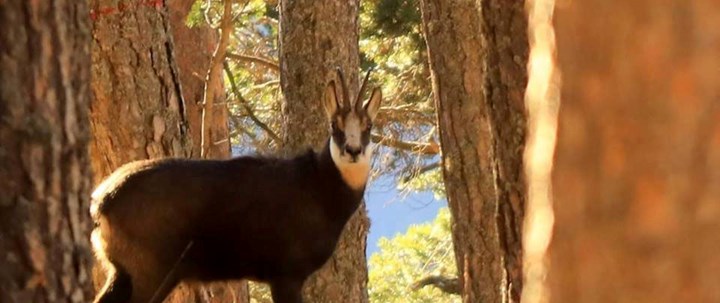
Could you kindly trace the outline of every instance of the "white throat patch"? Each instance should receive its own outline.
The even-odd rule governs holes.
[[[362,153],[357,156],[356,162],[352,162],[349,155],[345,155],[343,156],[339,148],[332,138],[330,140],[330,146],[331,158],[338,169],[345,183],[353,189],[358,190],[362,189],[366,184],[369,176],[370,168],[370,163],[372,152],[372,143],[369,144]]]

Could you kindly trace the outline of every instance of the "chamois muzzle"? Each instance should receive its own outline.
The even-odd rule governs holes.
[[[345,148],[345,152],[351,156],[351,162],[357,162],[358,158],[358,157],[362,152],[362,148],[358,147],[352,147],[348,145]]]

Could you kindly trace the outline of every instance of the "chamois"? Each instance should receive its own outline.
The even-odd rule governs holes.
[[[330,126],[330,136],[321,152],[309,151],[293,158],[278,158],[247,156],[224,160],[159,159],[132,162],[121,167],[103,181],[93,192],[90,212],[95,224],[91,238],[96,258],[107,274],[107,280],[95,299],[96,303],[135,303],[162,302],[180,281],[213,281],[245,278],[269,283],[275,303],[302,303],[301,289],[306,278],[322,266],[333,253],[342,230],[361,202],[370,170],[372,149],[370,131],[382,98],[380,88],[375,88],[367,102],[361,103],[367,80],[367,75],[352,105],[342,71],[337,70],[342,95],[338,94],[335,81],[330,81],[325,88],[322,101]]]

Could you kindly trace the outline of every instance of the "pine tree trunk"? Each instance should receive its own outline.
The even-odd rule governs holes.
[[[449,205],[453,216],[453,237],[464,302],[518,302],[522,287],[521,230],[525,197],[525,185],[522,173],[522,155],[524,143],[525,114],[523,98],[527,78],[525,70],[528,52],[525,15],[522,2],[478,1],[457,0],[453,1],[424,0],[422,4],[425,32],[430,60],[443,156],[443,170]]]
[[[187,131],[187,122],[178,70],[173,57],[174,49],[170,32],[167,9],[163,1],[136,1],[90,0],[90,15],[93,21],[92,66],[92,76],[91,89],[94,97],[90,109],[90,122],[93,139],[90,146],[90,155],[96,184],[123,164],[137,160],[171,156],[178,157],[190,157],[191,145]],[[93,274],[96,288],[101,287],[105,275],[96,267]]]
[[[0,302],[88,302],[92,297],[90,270],[92,259],[88,239],[91,226],[88,212],[91,181],[87,150],[87,110],[89,103],[89,20],[86,3],[82,1],[59,0],[55,1],[0,1],[0,239]]]
[[[91,125],[93,140],[90,150],[92,163],[95,174],[95,183],[99,181],[121,165],[134,160],[168,156],[185,157],[190,155],[190,146],[187,134],[187,122],[178,73],[173,56],[174,48],[170,33],[166,7],[162,1],[141,1],[119,2],[111,0],[90,0],[91,15],[93,19],[92,78],[91,88],[94,96],[91,106]]]
[[[283,110],[283,149],[289,153],[298,153],[309,147],[322,148],[328,137],[328,125],[321,103],[323,88],[330,79],[334,79],[336,66],[341,67],[345,73],[351,94],[357,93],[359,60],[358,40],[359,30],[358,24],[359,4],[358,0],[325,0],[321,1],[303,0],[281,0],[280,5],[280,48],[281,84],[284,97]],[[367,302],[367,273],[365,253],[367,233],[370,225],[363,203],[347,225],[333,257],[314,275],[305,283],[304,296],[307,302],[324,303],[338,302],[359,303]]]
[[[720,4],[711,0],[631,1],[588,0],[560,5],[556,12],[556,32],[559,62],[563,77],[555,172],[553,176],[555,199],[555,231],[550,248],[550,269],[548,279],[553,302],[720,302],[720,173],[720,59]]]
[[[523,171],[523,156],[526,134],[527,114],[524,101],[525,89],[527,84],[528,40],[527,33],[528,29],[527,16],[525,12],[525,1],[484,0],[482,4],[483,32],[485,36],[485,69],[485,95],[492,119],[494,153],[497,176],[498,211],[497,222],[501,245],[504,251],[503,262],[507,276],[507,284],[510,302],[519,302],[523,284],[522,269],[523,265],[522,250],[522,231],[527,188]]]

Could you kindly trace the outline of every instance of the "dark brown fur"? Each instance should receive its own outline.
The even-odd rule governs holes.
[[[98,302],[148,302],[189,243],[193,243],[169,280],[168,286],[160,290],[159,303],[181,279],[205,281],[250,278],[270,283],[276,303],[301,302],[300,288],[307,277],[323,265],[332,254],[344,225],[360,204],[364,190],[353,190],[344,183],[327,147],[320,153],[310,152],[292,159],[245,157],[228,160],[184,160],[174,159],[139,161],[124,166],[107,179],[108,185],[93,196],[93,216],[97,226],[93,240],[98,256],[112,276]]]
[[[229,160],[195,160],[173,159],[138,161],[121,167],[105,180],[93,194],[91,213],[96,226],[92,236],[94,251],[108,275],[105,285],[96,298],[96,303],[146,303],[161,302],[178,283],[185,280],[210,281],[248,278],[270,283],[275,303],[302,303],[301,288],[307,277],[322,266],[332,254],[344,226],[361,202],[369,169],[369,154],[365,154],[369,141],[370,126],[382,99],[380,89],[375,89],[365,107],[358,103],[352,111],[342,73],[338,70],[343,89],[344,107],[338,99],[334,80],[327,85],[324,106],[332,127],[332,138],[320,153],[310,152],[291,159],[241,157]],[[345,136],[349,131],[336,124],[348,118],[353,126],[349,132],[354,143],[346,143]],[[341,160],[346,151],[352,159]]]

